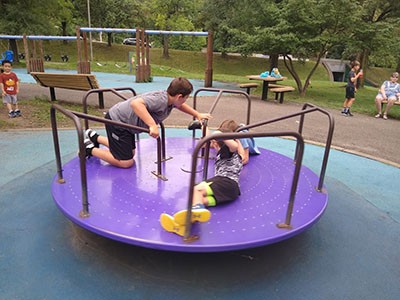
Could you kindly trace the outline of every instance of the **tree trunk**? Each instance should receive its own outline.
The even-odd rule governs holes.
[[[399,72],[400,74],[400,57],[397,63],[396,70],[396,72]]]
[[[112,33],[110,32],[107,33],[108,39],[108,47],[111,47],[112,41]]]
[[[278,66],[279,54],[270,53],[269,56],[270,67],[269,70],[271,72],[273,68],[278,68]]]
[[[67,36],[67,23],[66,21],[62,21],[61,23],[62,33],[63,36]],[[63,44],[66,45],[68,44],[68,41],[67,40],[63,40]]]
[[[368,62],[368,58],[369,54],[368,49],[363,49],[363,50],[360,56],[360,69],[364,70],[363,71],[363,76],[357,80],[357,88],[363,88],[364,86],[364,84],[366,73]]]
[[[169,36],[168,35],[164,35],[163,51],[163,57],[165,58],[169,58],[168,44],[168,40]]]
[[[18,47],[15,39],[10,39],[9,42],[10,50],[13,51],[14,56],[13,60],[15,61],[13,62],[19,62],[19,58],[18,55],[19,55],[18,51]]]
[[[298,88],[298,90],[301,96],[303,96],[306,94],[302,94],[303,90],[302,83],[300,78],[294,68],[294,66],[292,60],[288,55],[284,55],[284,63],[289,72],[292,76],[294,79]],[[287,62],[288,60],[289,62],[289,63]]]

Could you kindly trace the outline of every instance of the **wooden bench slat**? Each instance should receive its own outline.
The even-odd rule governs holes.
[[[240,83],[237,85],[241,88],[256,87],[260,86],[259,85],[258,83]]]
[[[97,80],[95,75],[91,74],[71,74],[49,73],[35,72],[31,72],[31,74],[37,82],[39,84],[46,87],[53,88],[62,88],[80,90],[88,90],[100,88]]]
[[[290,92],[295,90],[295,88],[289,86],[286,86],[282,87],[269,89],[273,92]]]
[[[387,100],[383,100],[382,103],[382,104],[386,104],[389,102]],[[394,104],[396,105],[400,105],[400,101],[395,101]]]

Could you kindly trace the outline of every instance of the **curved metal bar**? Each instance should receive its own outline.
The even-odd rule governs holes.
[[[71,112],[56,104],[52,104],[51,109],[51,119],[55,152],[56,156],[57,170],[59,176],[59,180],[61,179],[65,182],[62,177],[61,162],[61,158],[60,154],[58,134],[57,135],[56,115],[55,110],[57,110],[74,121],[78,136],[79,153],[81,176],[82,198],[82,204],[83,208],[80,213],[80,217],[89,217],[89,207],[87,191],[87,179],[85,159],[85,148],[83,140],[83,133],[82,126],[80,122],[78,117]]]
[[[326,142],[323,160],[320,173],[318,186],[317,189],[319,192],[323,192],[323,184],[325,176],[327,165],[328,160],[333,137],[334,127],[334,118],[332,114],[326,110],[314,105],[315,104],[309,103],[305,103],[302,109],[304,110],[308,107],[312,107],[317,109],[317,111],[318,111],[326,115],[327,115],[329,122],[328,134]],[[302,131],[304,122],[304,115],[302,115],[301,118],[299,125],[299,132],[301,135]]]
[[[59,184],[66,182],[63,178],[59,141],[57,129],[56,114],[56,109],[66,116],[73,120],[78,134],[79,154],[81,175],[82,201],[83,208],[80,213],[80,217],[89,217],[89,206],[87,188],[87,180],[85,147],[84,142],[82,126],[79,119],[90,120],[102,123],[106,123],[135,130],[137,131],[149,133],[149,129],[140,127],[90,115],[65,109],[59,105],[53,103],[50,110],[52,129],[56,160],[58,179]],[[152,173],[162,180],[167,180],[162,174],[161,165],[161,140],[159,136],[157,139],[157,173],[153,172]]]
[[[133,96],[137,95],[135,91],[135,90],[130,87],[120,87],[116,88],[108,88],[94,89],[90,90],[84,95],[82,100],[83,108],[83,112],[87,114],[87,100],[90,94],[97,93],[99,98],[99,106],[100,108],[104,108],[104,104],[103,95],[104,92],[110,92],[123,99],[123,100],[127,100],[130,99],[117,91],[127,90],[132,92]],[[89,127],[88,122],[89,121],[85,120],[85,127],[86,131]]]
[[[323,193],[323,189],[322,189],[325,176],[328,159],[332,141],[334,129],[334,119],[331,113],[321,108],[310,103],[305,103],[303,106],[302,111],[269,120],[251,124],[246,126],[240,127],[237,131],[242,131],[246,129],[249,129],[273,123],[280,121],[298,116],[301,116],[299,124],[299,134],[302,134],[305,115],[309,113],[317,111],[322,113],[328,116],[329,121],[329,125],[328,134],[326,142],[324,156],[321,168],[317,190],[318,191]],[[298,154],[298,149],[296,145],[295,155],[294,160],[296,161]]]
[[[207,88],[201,88],[195,91],[193,98],[193,107],[196,111],[197,103],[197,96],[200,92],[205,91],[210,92],[214,92],[218,93],[218,94],[213,103],[209,111],[210,115],[213,112],[221,97],[223,93],[236,94],[242,95],[245,96],[248,102],[247,109],[247,117],[246,124],[250,124],[251,101],[250,96],[246,93],[244,91],[234,90],[223,89]],[[195,130],[193,130],[193,138],[195,138]],[[203,138],[205,135],[205,133],[203,129]]]
[[[290,222],[294,204],[297,187],[304,150],[304,141],[301,135],[296,132],[265,132],[261,133],[255,132],[236,132],[232,133],[215,133],[205,137],[197,143],[192,155],[192,166],[189,187],[189,197],[187,207],[187,211],[184,238],[183,236],[184,241],[190,241],[194,239],[191,235],[191,219],[193,200],[193,191],[195,183],[198,153],[204,144],[208,143],[209,144],[211,140],[221,140],[241,138],[262,137],[292,136],[297,139],[297,144],[299,144],[299,154],[296,160],[296,164],[292,182],[292,184],[288,207],[286,215],[286,221],[282,224],[276,224],[280,228],[285,228],[290,229],[291,227]]]

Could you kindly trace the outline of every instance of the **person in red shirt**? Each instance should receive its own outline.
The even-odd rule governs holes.
[[[6,104],[9,111],[9,116],[12,118],[19,116],[22,116],[17,103],[17,95],[19,92],[19,79],[15,73],[11,72],[12,66],[11,61],[7,60],[3,60],[2,65],[3,71],[0,75],[0,82],[2,91],[2,95],[3,103]]]

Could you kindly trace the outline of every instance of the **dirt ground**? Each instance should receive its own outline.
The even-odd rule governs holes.
[[[336,149],[361,155],[387,163],[400,168],[400,121],[391,119],[385,120],[355,113],[353,117],[343,117],[339,110],[325,109],[334,117],[334,133],[332,146]],[[287,102],[280,104],[272,100],[264,101],[255,96],[251,96],[251,115],[250,124],[280,117],[301,111],[302,105],[297,103]],[[229,95],[222,96],[213,113],[213,118],[210,122],[210,127],[216,127],[225,119],[231,119],[245,123],[248,104],[246,97]],[[329,120],[324,113],[314,112],[307,115],[305,119],[303,134],[305,140],[323,144],[326,142]],[[0,109],[0,119],[10,124],[10,128],[18,129],[42,127],[46,127],[49,125],[32,122],[32,116],[35,112],[35,108],[25,104],[22,110],[23,117],[9,119],[5,105]],[[296,117],[281,121],[260,127],[257,131],[297,131],[300,117]],[[28,100],[38,96],[49,98],[49,90],[34,84],[21,84],[19,100]],[[81,103],[84,92],[61,89],[56,89],[57,99],[73,103]],[[174,109],[169,118],[164,122],[166,126],[179,126],[186,127],[191,120],[191,116],[186,115]],[[197,98],[197,111],[208,113],[216,96],[202,96]],[[120,100],[114,96],[105,94],[105,101],[106,109]],[[89,105],[97,106],[97,99],[94,95],[89,97]],[[193,98],[190,98],[187,103],[193,106]]]

